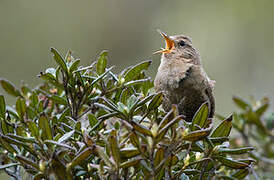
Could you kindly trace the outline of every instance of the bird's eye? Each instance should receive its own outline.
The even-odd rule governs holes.
[[[185,46],[186,42],[185,44],[185,41],[179,41],[179,43],[178,43],[181,47]]]

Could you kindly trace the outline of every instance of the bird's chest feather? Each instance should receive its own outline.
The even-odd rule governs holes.
[[[200,68],[199,66],[188,63],[176,62],[176,61],[172,63],[163,63],[159,68],[155,81],[155,86],[156,86],[160,87],[158,89],[173,91],[180,90],[183,88],[190,88],[188,89],[195,88],[199,88],[203,80],[201,74]]]

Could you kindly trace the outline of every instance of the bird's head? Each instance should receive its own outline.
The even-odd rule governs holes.
[[[167,34],[160,30],[157,31],[162,35],[162,36],[165,40],[166,47],[154,53],[162,53],[162,59],[169,61],[171,61],[175,59],[184,61],[190,63],[196,64],[200,64],[200,57],[199,53],[193,46],[190,38],[186,36],[182,35],[180,35],[168,36]]]

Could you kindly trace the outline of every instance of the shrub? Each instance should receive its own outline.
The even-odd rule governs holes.
[[[251,157],[257,160],[258,164],[255,166],[253,174],[259,179],[272,179],[274,176],[274,133],[273,129],[274,121],[273,114],[267,115],[266,112],[269,107],[269,100],[265,97],[258,101],[251,98],[250,102],[247,101],[235,96],[233,100],[239,109],[238,112],[234,113],[234,120],[232,123],[234,128],[239,135],[238,137],[230,139],[231,145],[237,148],[243,146],[251,146],[256,148],[256,151],[250,152]]]
[[[0,110],[1,130],[0,137],[2,170],[16,179],[26,178],[41,179],[174,179],[243,179],[248,175],[256,160],[249,158],[241,159],[242,155],[252,151],[254,147],[241,147],[232,149],[228,143],[233,121],[232,115],[221,121],[217,127],[213,128],[212,119],[208,118],[208,106],[205,102],[195,114],[191,123],[184,121],[184,117],[177,112],[177,107],[173,106],[169,112],[164,112],[161,107],[163,94],[153,92],[153,82],[145,73],[152,61],[145,61],[127,68],[118,74],[112,73],[112,67],[107,67],[107,52],[103,50],[97,61],[86,67],[79,66],[80,60],[73,57],[69,51],[64,58],[52,47],[53,57],[57,64],[57,68],[48,68],[38,76],[46,82],[32,90],[26,85],[22,85],[19,90],[11,83],[4,79],[0,80],[3,89],[9,94],[18,98],[14,107],[6,106],[4,97],[0,95]]]

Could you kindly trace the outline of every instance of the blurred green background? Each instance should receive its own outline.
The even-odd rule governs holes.
[[[171,35],[176,34],[184,34],[192,37],[193,43],[200,51],[205,69],[210,77],[216,80],[215,93],[218,113],[227,115],[234,110],[231,99],[233,94],[246,98],[251,95],[259,98],[265,95],[269,96],[271,101],[274,101],[273,91],[274,87],[273,79],[274,73],[274,1],[268,0],[231,0],[227,1],[213,0],[180,1],[154,0],[83,0],[79,1],[71,0],[0,0],[0,76],[8,79],[19,86],[22,80],[34,88],[40,81],[37,75],[48,67],[55,66],[49,51],[50,46],[58,48],[63,54],[69,49],[73,51],[75,56],[81,58],[83,65],[87,65],[94,61],[97,54],[104,49],[108,49],[110,53],[110,64],[115,65],[117,71],[131,65],[147,59],[153,59],[153,64],[149,74],[154,77],[159,64],[160,55],[151,55],[154,51],[159,49],[165,43],[155,29],[159,28]],[[7,101],[11,103],[15,100],[9,97]],[[1,88],[0,93],[4,93]]]
[[[153,78],[160,62],[160,55],[153,55],[154,51],[158,49],[165,44],[155,29],[159,28],[171,35],[176,34],[185,34],[191,37],[194,44],[200,51],[205,69],[210,77],[216,80],[215,92],[217,105],[217,112],[227,115],[233,111],[233,107],[231,99],[232,95],[237,95],[246,98],[253,94],[257,99],[267,94],[273,102],[274,98],[273,89],[274,61],[274,1],[268,0],[257,1],[253,0],[235,0],[225,1],[213,0],[201,1],[128,0],[83,0],[79,1],[71,0],[24,0],[0,0],[0,76],[9,79],[18,86],[22,80],[34,88],[40,81],[37,75],[48,67],[55,66],[48,48],[53,46],[60,50],[64,55],[68,49],[73,51],[75,56],[81,58],[83,65],[87,65],[94,61],[97,54],[104,49],[108,49],[110,53],[110,64],[115,65],[117,71],[131,65],[150,58],[154,61],[149,73]],[[9,103],[13,102],[13,98],[9,98]]]

